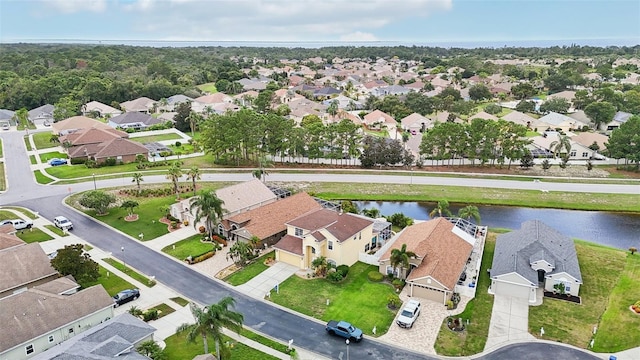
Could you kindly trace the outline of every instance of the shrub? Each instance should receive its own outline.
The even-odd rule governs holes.
[[[201,226],[198,228],[199,232],[199,233],[204,234],[206,230],[205,226]]]
[[[212,238],[212,240],[219,244],[221,244],[223,246],[227,246],[227,241],[219,236],[217,235],[213,235]]]
[[[158,311],[157,309],[151,309],[143,313],[143,320],[146,322],[153,320],[157,320],[159,316]]]
[[[402,289],[404,287],[405,283],[405,281],[401,279],[395,279],[392,281],[392,285],[397,289]]]
[[[400,299],[395,295],[390,295],[388,298],[387,306],[392,309],[397,309],[401,304],[402,303]]]
[[[180,146],[181,148],[182,144],[180,141],[176,141],[175,144],[175,146],[179,148]]]
[[[210,251],[202,255],[198,256],[193,259],[193,263],[198,263],[208,259],[214,256],[215,255],[215,251]]]
[[[83,158],[72,158],[74,159],[70,159],[70,164],[72,165],[85,164],[87,160]]]
[[[384,276],[383,274],[377,271],[370,271],[367,275],[368,279],[373,282],[380,282],[383,280]]]
[[[349,266],[344,264],[343,265],[339,265],[336,269],[337,272],[341,274],[343,278],[346,278],[349,271]]]
[[[178,227],[178,222],[176,221],[171,221],[171,225],[170,225],[172,229],[177,229]]]
[[[335,272],[330,272],[326,277],[329,281],[333,282],[337,282],[335,283],[342,281],[344,277],[342,275],[339,271],[333,271]]]

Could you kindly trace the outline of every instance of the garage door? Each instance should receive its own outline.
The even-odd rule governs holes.
[[[429,300],[443,304],[445,303],[445,292],[417,285],[413,285],[412,292],[412,296],[421,298]]]
[[[494,293],[498,295],[512,296],[529,300],[531,288],[527,286],[524,286],[511,283],[507,283],[499,281],[495,281],[494,288],[495,286]]]

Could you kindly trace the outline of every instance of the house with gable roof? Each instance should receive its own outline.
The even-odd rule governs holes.
[[[156,102],[155,100],[145,97],[141,97],[130,101],[122,102],[120,105],[123,110],[127,112],[131,112],[150,113],[154,107]]]
[[[62,136],[80,130],[92,128],[106,130],[113,130],[113,128],[106,124],[98,120],[94,119],[84,116],[74,116],[63,120],[59,121],[52,124],[51,128],[53,133]]]
[[[417,113],[413,113],[400,120],[403,129],[408,131],[415,132],[419,132],[433,127],[433,121],[430,119],[425,117]]]
[[[556,284],[562,283],[567,294],[578,296],[583,281],[574,242],[567,236],[550,227],[538,220],[525,221],[518,230],[498,235],[496,243],[492,266],[490,270],[491,284],[489,290],[491,294],[511,296],[526,299],[531,303],[536,303],[539,299],[538,288],[548,292],[554,292]]]
[[[429,221],[419,222],[405,228],[379,258],[379,270],[383,275],[392,274],[405,280],[409,296],[431,300],[444,305],[451,298],[458,280],[465,269],[467,262],[470,257],[476,242],[475,233],[475,225],[471,225],[473,236],[456,225],[459,221],[466,222],[461,219],[455,219],[455,223],[443,217],[440,217]],[[406,250],[416,253],[416,257],[410,259],[410,269],[402,269],[391,266],[391,256],[394,249],[399,249],[406,244]]]
[[[128,129],[143,130],[153,125],[160,124],[162,123],[162,121],[147,114],[143,112],[137,112],[127,112],[117,116],[109,119],[108,123],[110,127],[117,128]]]
[[[0,233],[0,275],[0,299],[23,292],[34,287],[58,278],[59,274],[51,265],[49,259],[38,243],[33,243],[27,244],[14,235]]]
[[[35,125],[41,125],[45,123],[45,122],[49,123],[53,123],[54,121],[53,115],[55,108],[52,104],[46,104],[28,111],[28,120]]]
[[[379,110],[376,110],[364,116],[363,120],[363,124],[369,127],[377,128],[381,128],[385,126],[388,128],[397,128],[397,121],[391,116]]]
[[[328,263],[336,266],[345,264],[350,266],[357,262],[360,252],[364,252],[373,237],[373,230],[374,220],[365,217],[323,208],[308,212],[286,223],[286,234],[274,245],[276,260],[284,262],[302,269],[309,269],[314,259],[322,256],[326,257]]]
[[[90,114],[96,114],[100,117],[114,117],[122,114],[122,111],[113,107],[97,101],[91,101],[81,106],[82,115],[86,116]]]

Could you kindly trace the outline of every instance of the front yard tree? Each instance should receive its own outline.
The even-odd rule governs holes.
[[[138,195],[140,194],[141,190],[141,184],[139,184],[143,181],[143,177],[141,173],[134,173],[132,177],[132,182],[134,182],[136,183]]]
[[[492,99],[493,95],[490,90],[486,85],[482,84],[477,84],[472,86],[469,90],[469,95],[470,99],[475,101],[479,101],[487,99]]]
[[[238,266],[245,266],[247,263],[249,261],[256,257],[256,249],[252,245],[247,242],[243,241],[236,241],[235,244],[230,247],[228,252],[229,256],[234,262]]]
[[[242,328],[242,324],[244,319],[242,314],[231,309],[235,307],[235,300],[231,297],[227,296],[217,303],[201,308],[196,303],[191,303],[191,312],[195,320],[195,324],[184,324],[178,327],[177,332],[179,333],[186,332],[186,337],[189,342],[194,342],[198,336],[201,336],[204,346],[204,354],[209,354],[207,338],[210,337],[214,340],[216,348],[216,358],[220,360],[220,342],[224,339],[223,328],[227,328],[239,333]]]
[[[175,128],[183,132],[186,132],[190,130],[190,125],[189,118],[192,111],[192,107],[190,102],[183,102],[178,104],[176,108],[176,114],[173,119],[175,124]]]
[[[472,218],[475,220],[476,224],[480,224],[481,219],[480,216],[479,210],[476,206],[470,205],[468,205],[458,210],[458,215],[460,218],[464,218],[468,220]]]
[[[191,180],[192,181],[193,193],[195,197],[196,195],[196,181],[201,179],[201,172],[197,166],[192,166],[187,172],[187,180]]]
[[[608,102],[605,101],[601,102],[596,102],[592,103],[585,107],[584,112],[593,122],[596,130],[600,129],[601,125],[609,123],[614,117],[616,113],[616,107]]]
[[[62,249],[59,250],[55,258],[51,260],[51,264],[58,272],[64,276],[68,275],[72,275],[75,280],[83,287],[88,284],[95,281],[100,277],[98,264],[90,258],[89,254],[85,252],[82,244],[74,244],[72,245],[67,245]]]
[[[568,159],[571,150],[571,141],[569,137],[565,135],[560,135],[558,139],[550,143],[550,149],[553,153],[555,159],[558,155],[562,156],[564,153]]]
[[[535,111],[535,103],[531,101],[521,100],[516,106],[515,110],[524,113],[531,113]]]
[[[314,268],[316,276],[324,277],[329,269],[329,264],[327,261],[326,257],[322,256],[319,256],[313,260],[311,266],[313,270]]]
[[[92,190],[84,193],[79,201],[80,205],[95,210],[97,215],[106,215],[107,211],[111,204],[116,203],[116,198],[113,194],[109,193],[99,190]]]
[[[132,216],[133,214],[134,208],[138,207],[139,205],[139,203],[133,200],[126,200],[121,204],[121,208],[123,208],[127,210],[128,212],[128,216]]]
[[[529,150],[527,149],[528,150],[524,151],[522,156],[520,160],[520,167],[527,169],[531,168],[534,164],[534,161],[533,156]]]
[[[212,191],[202,191],[199,196],[194,197],[190,199],[190,210],[195,211],[194,229],[197,223],[204,219],[207,234],[211,237],[213,234],[213,230],[216,223],[221,220],[225,210],[223,208],[224,202]]]
[[[540,107],[540,111],[545,114],[550,112],[554,112],[563,114],[567,113],[570,106],[569,102],[563,98],[553,98],[544,102]]]
[[[535,96],[537,93],[537,89],[533,87],[533,85],[527,82],[523,83],[522,83],[515,85],[511,88],[511,92],[513,96],[517,99],[521,100],[529,98]]]
[[[612,158],[619,159],[625,159],[631,163],[635,163],[636,171],[640,168],[640,116],[635,115],[630,118],[617,129],[613,130],[606,147],[610,153]]]
[[[551,164],[548,159],[545,159],[541,164],[544,171],[545,172],[549,169],[551,168]]]
[[[166,176],[167,179],[171,180],[176,196],[179,197],[179,186],[178,182],[180,177],[183,175],[182,170],[180,167],[179,162],[174,162],[170,168],[169,167],[168,172]]]
[[[407,250],[407,244],[403,244],[399,250],[398,248],[392,249],[390,257],[390,265],[395,269],[399,269],[398,273],[400,277],[404,277],[404,270],[409,268],[410,265],[409,260],[412,258],[416,258],[417,255],[413,252]]]

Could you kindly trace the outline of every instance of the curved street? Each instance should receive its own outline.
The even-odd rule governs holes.
[[[212,304],[228,294],[237,300],[237,309],[243,313],[246,325],[261,332],[284,341],[292,339],[297,346],[333,359],[344,359],[344,343],[342,339],[326,336],[324,324],[265,302],[247,297],[220,281],[205,276],[145,246],[138,241],[98,222],[62,204],[63,198],[72,193],[93,189],[94,185],[92,181],[70,185],[47,186],[36,184],[24,144],[22,132],[5,132],[0,135],[3,140],[7,191],[0,196],[0,205],[19,205],[36,211],[42,216],[49,219],[59,215],[67,216],[75,225],[74,234],[103,250],[112,253],[114,257],[121,258],[120,247],[127,247],[126,262],[184,296],[201,304]],[[472,357],[480,359],[547,359],[551,358],[574,359],[597,359],[601,358],[584,351],[567,346],[538,342],[512,344],[490,353]],[[368,338],[361,343],[350,345],[349,359],[436,359]],[[378,183],[409,183],[410,179],[405,176],[330,174],[271,174],[268,179],[274,181],[316,181]],[[519,181],[422,177],[412,177],[413,183],[528,189],[534,184]],[[590,184],[578,184],[556,183],[558,191],[595,191],[600,192],[607,191],[615,193],[640,193],[640,185]],[[251,179],[251,173],[238,174],[223,173],[204,175],[202,181],[242,181]],[[103,180],[97,182],[97,187],[127,186],[131,185],[129,176],[121,179]],[[149,183],[166,181],[163,176],[150,176],[144,180]]]

